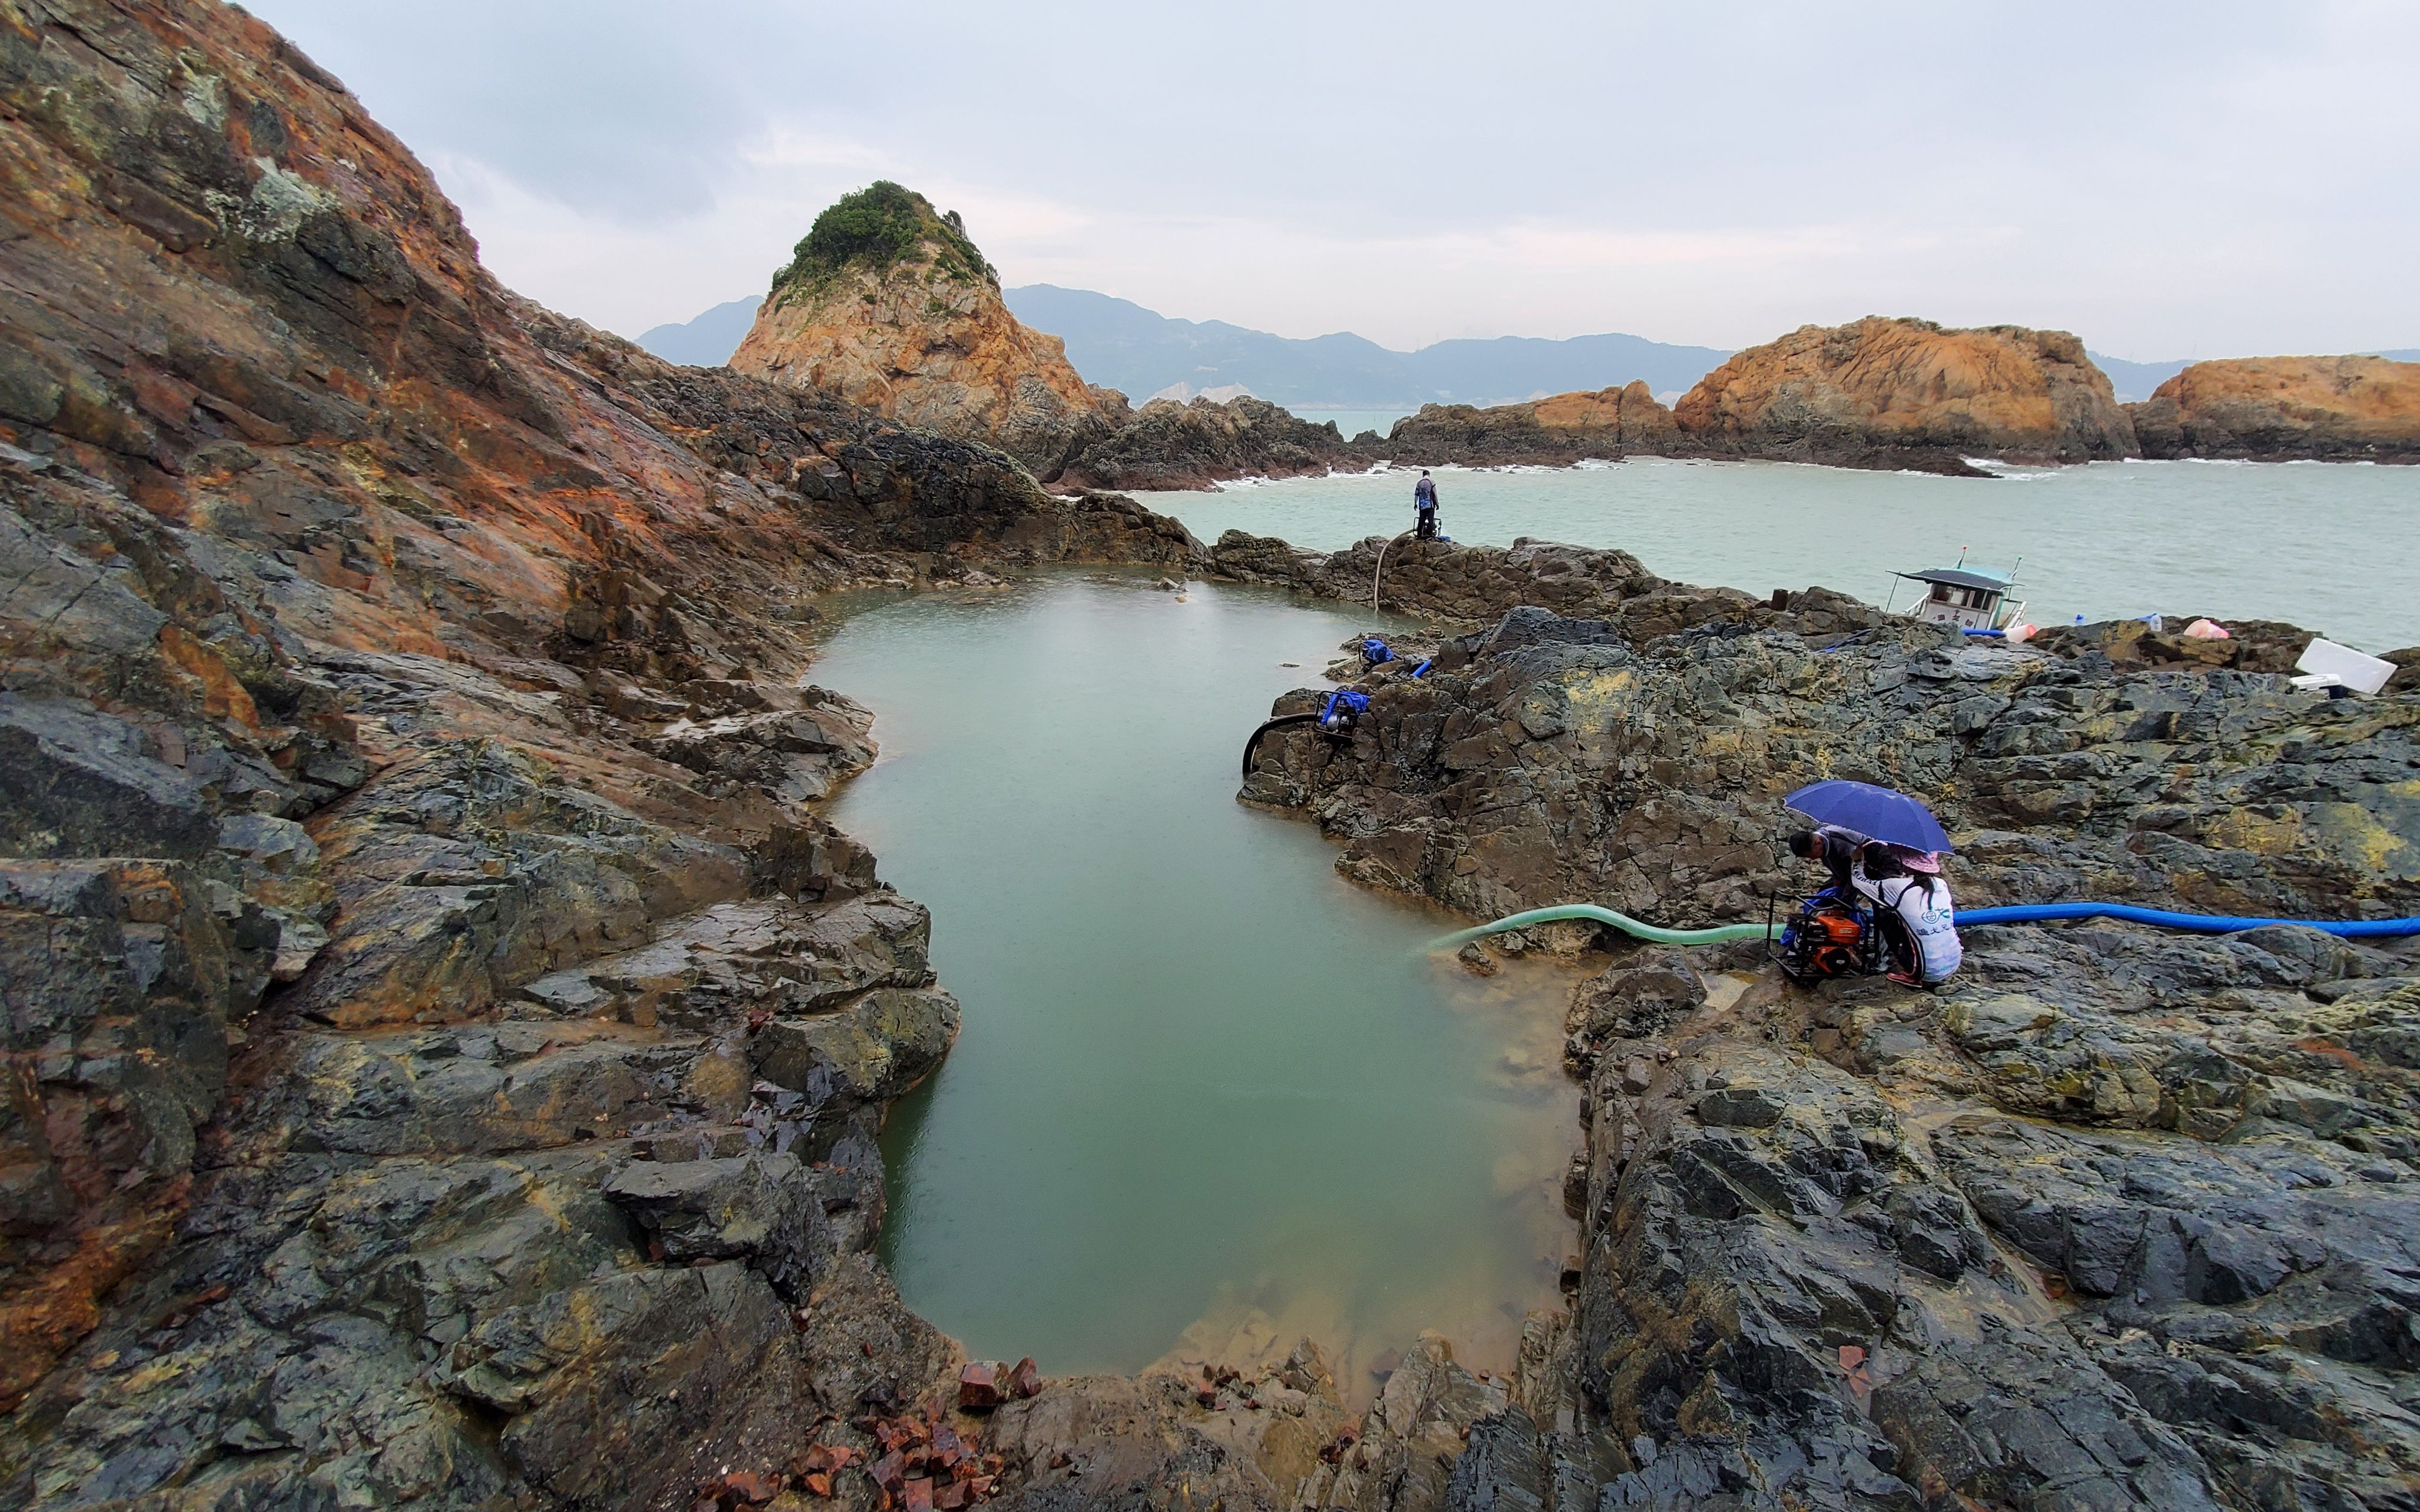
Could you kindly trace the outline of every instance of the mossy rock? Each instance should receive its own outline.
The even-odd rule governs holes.
[[[844,196],[819,214],[806,237],[796,245],[793,260],[774,275],[770,294],[777,300],[800,294],[815,295],[828,291],[845,271],[859,269],[879,273],[929,257],[928,281],[998,283],[998,274],[967,235],[958,212],[939,213],[925,197],[886,179]]]

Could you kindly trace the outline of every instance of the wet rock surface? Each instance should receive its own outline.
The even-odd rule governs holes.
[[[960,1351],[903,1306],[876,1263],[882,1111],[949,1052],[959,1011],[928,964],[929,922],[814,806],[873,750],[862,709],[803,682],[824,591],[989,579],[989,569],[1062,559],[1202,566],[1183,527],[1109,494],[1050,498],[1004,453],[920,431],[820,393],[667,364],[497,287],[429,177],[322,70],[240,10],[116,0],[0,0],[0,992],[9,1011],[0,1140],[0,1493],[13,1505],[683,1507],[971,1500],[1070,1506],[2096,1505],[2397,1506],[2413,1499],[2414,979],[2410,954],[2285,929],[2184,941],[2121,927],[1975,931],[1967,972],[1939,995],[1864,984],[1808,995],[1722,977],[1752,960],[1623,954],[1574,999],[1568,1057],[1586,1076],[1572,1310],[1531,1319],[1514,1377],[1489,1381],[1420,1340],[1356,1421],[1312,1348],[1261,1365],[1057,1381],[1012,1369],[1002,1402],[960,1412]],[[1441,644],[1430,678],[1382,670],[1352,743],[1272,738],[1249,795],[1317,812],[1357,876],[1481,912],[1582,895],[1686,922],[1735,913],[1781,878],[1774,802],[1801,775],[1868,775],[1946,795],[1967,901],[2087,894],[2259,911],[2412,911],[2412,699],[2328,703],[2286,690],[2254,646],[2219,664],[2104,637],[2029,654],[1948,643],[1820,589],[1767,600],[1664,582],[1623,555],[1527,543],[1500,551],[1410,548],[1386,603],[1487,628]],[[1326,557],[1230,535],[1214,559],[1230,575],[1355,597],[1383,543]]]
[[[1538,1319],[1512,1403],[1476,1426],[1457,1473],[1456,1505],[2395,1507],[2420,1489],[2412,1350],[2420,1108],[2407,1041],[2420,1034],[2420,954],[2284,925],[2215,937],[2093,924],[1970,927],[1965,968],[1936,993],[1869,980],[1791,987],[1748,945],[1687,952],[1605,940],[1613,959],[1574,994],[1566,1059],[1585,1080],[1583,1147],[1566,1188],[1584,1252],[1570,1313]],[[1948,872],[1962,904],[2102,897],[2208,912],[2349,918],[2420,913],[2413,700],[2326,701],[2260,670],[2260,637],[2225,659],[2168,660],[2104,626],[2048,649],[1976,647],[1905,623],[1814,638],[1744,618],[1650,639],[1624,634],[1616,605],[1585,621],[1529,608],[1441,646],[1425,678],[1369,676],[1370,709],[1347,741],[1273,731],[1243,796],[1304,810],[1342,841],[1347,874],[1485,916],[1585,899],[1669,925],[1758,918],[1765,892],[1813,887],[1781,852],[1784,793],[1818,776],[1861,777],[1929,795],[1960,847]]]
[[[1867,629],[1885,623],[1880,610],[1822,586],[1760,600],[1736,589],[1702,589],[1657,578],[1627,552],[1521,538],[1506,548],[1372,536],[1342,551],[1326,553],[1298,548],[1280,539],[1229,530],[1207,551],[1208,565],[1222,576],[1366,605],[1375,590],[1379,609],[1468,624],[1496,621],[1515,609],[1553,611],[1543,620],[1529,617],[1503,633],[1521,637],[1558,619],[1592,622],[1578,627],[1559,625],[1545,633],[1568,637],[1613,633],[1647,640],[1707,624],[1773,625],[1819,636]]]
[[[0,1494],[9,1506],[674,1506],[728,1470],[774,1474],[832,1424],[942,1390],[955,1347],[903,1307],[870,1254],[882,1212],[879,1119],[949,1051],[959,1011],[928,966],[929,921],[816,807],[874,754],[867,711],[802,679],[828,590],[947,581],[1070,558],[1181,567],[1200,551],[1179,525],[1109,495],[1054,501],[1001,452],[911,429],[834,399],[666,363],[502,290],[425,171],[309,59],[235,8],[61,0],[0,10],[0,998],[8,1010],[0,1117]]]

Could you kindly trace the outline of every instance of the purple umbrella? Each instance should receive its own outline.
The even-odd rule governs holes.
[[[1785,801],[1789,808],[1818,822],[1859,833],[1869,839],[1920,852],[1949,852],[1952,848],[1942,826],[1923,802],[1900,791],[1858,781],[1837,779],[1812,783],[1791,794]]]

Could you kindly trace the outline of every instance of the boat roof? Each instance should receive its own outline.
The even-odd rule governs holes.
[[[2013,585],[2013,576],[1963,568],[1936,568],[1895,574],[1902,579],[1965,588],[1993,591],[2004,591]]]

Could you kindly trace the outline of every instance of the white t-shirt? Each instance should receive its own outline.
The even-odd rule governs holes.
[[[1946,879],[1936,874],[1930,877],[1930,889],[1916,876],[1891,876],[1878,881],[1869,878],[1859,867],[1852,877],[1857,890],[1879,907],[1894,910],[1905,924],[1917,948],[1920,979],[1929,985],[1946,981],[1957,969],[1962,961],[1962,946],[1955,928],[1951,894]]]

